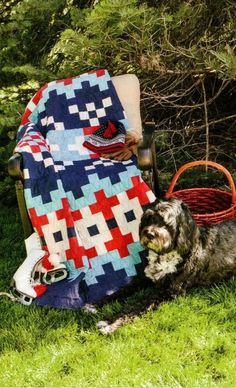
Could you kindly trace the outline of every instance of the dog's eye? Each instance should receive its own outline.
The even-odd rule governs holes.
[[[149,213],[144,213],[141,220],[143,223],[151,223],[149,222],[153,219],[153,215]]]
[[[157,226],[161,227],[165,225],[163,218],[158,214],[154,216],[153,219],[153,224],[157,225]]]

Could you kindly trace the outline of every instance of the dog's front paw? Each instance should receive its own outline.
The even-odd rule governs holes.
[[[97,326],[97,327],[100,332],[101,333],[105,335],[110,334],[112,332],[111,329],[110,325],[108,321],[99,321],[96,326]]]
[[[118,329],[123,326],[123,325],[132,321],[132,316],[126,315],[119,317],[112,322],[104,321],[100,321],[97,323],[97,327],[101,334],[106,335],[112,334],[113,333]]]
[[[86,304],[82,307],[83,308],[81,309],[87,313],[96,314],[98,311],[96,307],[94,306],[96,305],[90,304]]]

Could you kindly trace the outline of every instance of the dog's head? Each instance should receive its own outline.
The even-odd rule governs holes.
[[[140,224],[139,232],[141,244],[159,254],[163,254],[175,250],[181,255],[188,253],[192,245],[193,238],[197,229],[195,222],[192,217],[188,206],[180,200],[176,198],[172,198],[168,199],[163,199],[155,201],[147,210],[145,210],[142,216]]]

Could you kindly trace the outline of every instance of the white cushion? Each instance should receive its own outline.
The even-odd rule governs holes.
[[[112,77],[112,81],[114,85],[120,100],[123,106],[126,113],[129,124],[130,129],[133,129],[137,131],[142,135],[142,127],[140,111],[140,86],[139,81],[136,75],[132,74],[121,75]]]

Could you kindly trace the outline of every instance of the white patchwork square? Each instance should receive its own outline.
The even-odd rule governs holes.
[[[96,111],[97,117],[100,117],[98,118],[106,116],[106,112],[104,108],[100,108],[102,109],[97,109]]]
[[[79,115],[81,120],[88,120],[89,119],[89,115],[87,111],[81,111],[83,112],[79,112]]]
[[[38,153],[33,153],[33,154],[35,161],[39,161],[38,162],[43,160],[42,155],[42,153],[40,152],[36,152]]]
[[[54,123],[54,117],[53,116],[49,116],[47,120],[47,124],[51,124]]]
[[[90,103],[86,104],[86,107],[87,111],[95,111],[96,109],[95,104],[93,103]]]
[[[44,163],[45,167],[47,167],[51,165],[53,165],[53,161],[52,158],[46,158],[45,160],[44,158]]]
[[[78,113],[79,111],[78,106],[77,105],[73,105],[68,107],[69,111],[71,114]]]
[[[112,102],[110,97],[108,97],[102,100],[103,104],[104,107],[108,107],[112,105]]]
[[[66,170],[65,169],[65,166],[61,165],[55,165],[54,168],[55,168],[55,172],[62,171]]]
[[[93,166],[86,166],[85,169],[86,171],[93,170],[96,168]]]
[[[106,162],[105,161],[104,166],[112,166],[115,165],[111,162]]]
[[[42,127],[43,126],[47,125],[47,117],[46,117],[42,119],[41,120]]]
[[[29,171],[29,170],[25,168],[23,171],[24,179],[29,179],[30,178]]]
[[[32,100],[28,103],[27,108],[32,112],[33,111],[36,105],[35,104]]]
[[[146,194],[150,202],[156,201],[154,200],[156,199],[154,193],[150,190],[151,191],[147,191]]]
[[[89,121],[91,126],[95,126],[99,125],[99,120],[96,118],[91,118]]]
[[[58,130],[65,130],[64,123],[62,122],[58,122],[56,123],[55,124],[55,129]]]
[[[49,147],[50,151],[53,152],[60,151],[60,149],[59,144],[50,144]]]
[[[64,161],[64,166],[69,166],[74,165],[73,161]]]
[[[30,124],[27,129],[26,133],[32,129],[34,129],[34,124]]]

